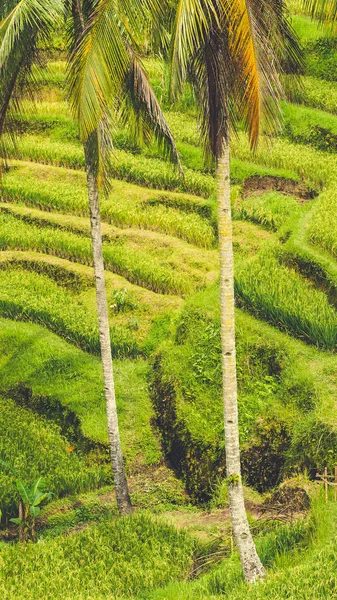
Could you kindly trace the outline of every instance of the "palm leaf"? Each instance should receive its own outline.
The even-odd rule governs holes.
[[[40,514],[41,510],[39,506],[31,506],[29,511],[31,516],[34,518],[35,518]]]
[[[218,14],[216,3],[212,0],[179,0],[177,6],[172,35],[171,68],[171,72],[170,91],[173,98],[182,91],[183,84],[186,81],[189,61],[196,53],[204,43],[214,19],[218,23]]]
[[[0,25],[0,72],[4,67],[15,46],[19,41],[22,33],[28,28],[32,31],[43,31],[53,26],[57,21],[63,11],[62,0],[21,0],[3,21]]]
[[[141,141],[149,142],[153,135],[171,161],[177,164],[181,174],[182,170],[175,142],[160,106],[150,84],[146,73],[137,54],[129,46],[130,64],[130,68],[125,80],[124,91],[124,101],[122,107],[121,113],[124,124],[129,124],[133,122],[133,136]],[[133,121],[130,117],[133,112]]]
[[[92,132],[96,129],[114,98],[119,92],[128,70],[130,61],[124,42],[118,20],[116,16],[116,4],[110,0],[101,0],[88,21],[85,32],[70,59],[68,74],[68,78],[70,89],[70,100],[74,116],[79,122],[81,139],[86,140]]]
[[[5,131],[5,124],[14,139],[15,128],[11,122],[10,115],[11,106],[18,110],[20,106],[20,90],[25,82],[25,91],[31,91],[34,83],[31,77],[31,70],[39,40],[46,38],[63,11],[62,0],[20,0],[0,24],[0,77],[1,81],[0,94],[0,158],[0,179],[6,157],[8,142],[3,135]],[[28,78],[31,79],[27,86]]]
[[[331,21],[333,24],[337,18],[337,0],[303,0],[303,6],[305,10],[311,13],[312,17],[320,20],[321,21]]]

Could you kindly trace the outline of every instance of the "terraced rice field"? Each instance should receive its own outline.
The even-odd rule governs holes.
[[[159,465],[170,450],[160,444],[160,408],[148,391],[157,355],[164,355],[168,372],[178,357],[183,369],[200,369],[191,348],[199,335],[193,327],[195,317],[205,324],[208,337],[218,314],[217,283],[219,275],[215,189],[213,167],[204,165],[193,102],[187,107],[168,108],[161,63],[149,58],[146,64],[157,92],[167,107],[166,116],[177,141],[185,173],[184,178],[161,157],[157,147],[138,148],[124,130],[116,133],[111,192],[101,199],[105,260],[112,347],[116,368],[123,445],[127,455],[129,472],[141,473],[145,465]],[[99,358],[99,345],[83,152],[65,100],[65,62],[50,60],[38,83],[40,87],[36,105],[25,99],[26,112],[15,116],[21,135],[12,149],[0,196],[0,314],[4,347],[1,388],[5,396],[22,396],[22,387],[34,397],[52,397],[79,419],[78,429],[85,438],[104,445],[107,440]],[[309,62],[303,88],[284,103],[284,122],[277,138],[263,136],[257,152],[253,156],[242,133],[232,141],[232,165],[231,169],[238,324],[243,372],[249,357],[247,333],[256,340],[255,346],[280,348],[307,372],[313,367],[313,401],[309,415],[329,427],[336,427],[337,388],[332,374],[337,366],[337,288],[337,163],[333,145],[337,132],[337,118],[332,86]],[[280,394],[278,375],[271,371],[261,389],[253,393],[242,382],[242,438],[249,440],[256,418],[266,407],[265,401],[280,405],[293,395],[292,408],[287,416],[291,425],[305,410],[298,406],[294,376],[282,373],[284,390]],[[207,415],[217,412],[219,388],[210,394],[202,388],[190,388],[182,373],[176,387],[181,395],[179,409],[188,431],[207,437]],[[308,47],[326,33],[300,15],[293,21]],[[213,429],[210,443],[221,438],[221,427]],[[325,144],[320,126],[329,132]],[[182,464],[175,466],[188,478]]]

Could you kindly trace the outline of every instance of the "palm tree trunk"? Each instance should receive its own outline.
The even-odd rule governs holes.
[[[92,243],[95,277],[96,295],[101,353],[103,371],[108,429],[108,434],[117,505],[120,514],[124,515],[132,512],[132,508],[124,466],[120,439],[114,381],[108,312],[108,305],[106,292],[104,266],[99,200],[97,165],[96,166],[98,145],[97,132],[93,132],[84,145],[85,162],[89,203]],[[72,12],[75,40],[77,44],[84,29],[84,21],[81,0],[72,0]]]
[[[235,330],[234,290],[234,266],[230,193],[230,167],[229,146],[228,137],[223,143],[222,151],[217,161],[217,189],[219,244],[220,248],[220,274],[221,320],[222,356],[224,413],[225,429],[226,467],[232,523],[234,535],[239,552],[246,582],[253,582],[264,576],[264,568],[258,556],[250,530],[245,509],[241,476],[237,394],[236,355]]]
[[[104,383],[108,429],[112,466],[116,496],[119,513],[124,515],[130,513],[132,509],[124,467],[120,440],[114,381],[108,313],[108,305],[106,292],[102,240],[99,204],[99,198],[96,168],[91,166],[90,147],[90,140],[85,144],[86,171],[90,213],[92,243],[95,277],[96,295],[102,363],[103,367]]]

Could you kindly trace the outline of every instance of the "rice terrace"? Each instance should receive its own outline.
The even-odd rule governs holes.
[[[337,1],[329,0],[0,0],[0,600],[325,600],[337,597]]]

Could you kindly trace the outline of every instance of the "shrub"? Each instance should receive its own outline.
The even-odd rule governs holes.
[[[292,439],[287,458],[287,465],[288,469],[297,469],[301,471],[305,470],[309,473],[311,477],[316,478],[316,472],[323,473],[325,467],[333,470],[337,461],[337,433],[332,426],[324,423],[312,414],[305,419],[297,423],[294,429]]]
[[[218,287],[197,294],[186,303],[170,339],[161,346],[152,363],[151,395],[165,453],[173,465],[182,476],[192,497],[199,501],[209,500],[215,488],[218,478],[224,477],[225,455],[224,447],[219,304]],[[240,439],[243,444],[254,452],[258,452],[254,439],[258,419],[267,412],[279,408],[280,414],[285,412],[284,423],[275,416],[268,441],[270,447],[266,451],[263,476],[271,479],[269,484],[265,479],[263,486],[274,485],[281,471],[292,425],[293,413],[298,415],[303,396],[310,393],[311,397],[315,397],[315,388],[312,380],[303,369],[299,371],[296,355],[283,336],[264,326],[237,310],[237,341]],[[271,445],[273,431],[281,434],[280,447]],[[245,464],[245,476],[249,471],[251,463],[254,474],[255,454]],[[273,472],[272,450],[280,462]],[[294,410],[292,414],[284,408],[288,405]]]

